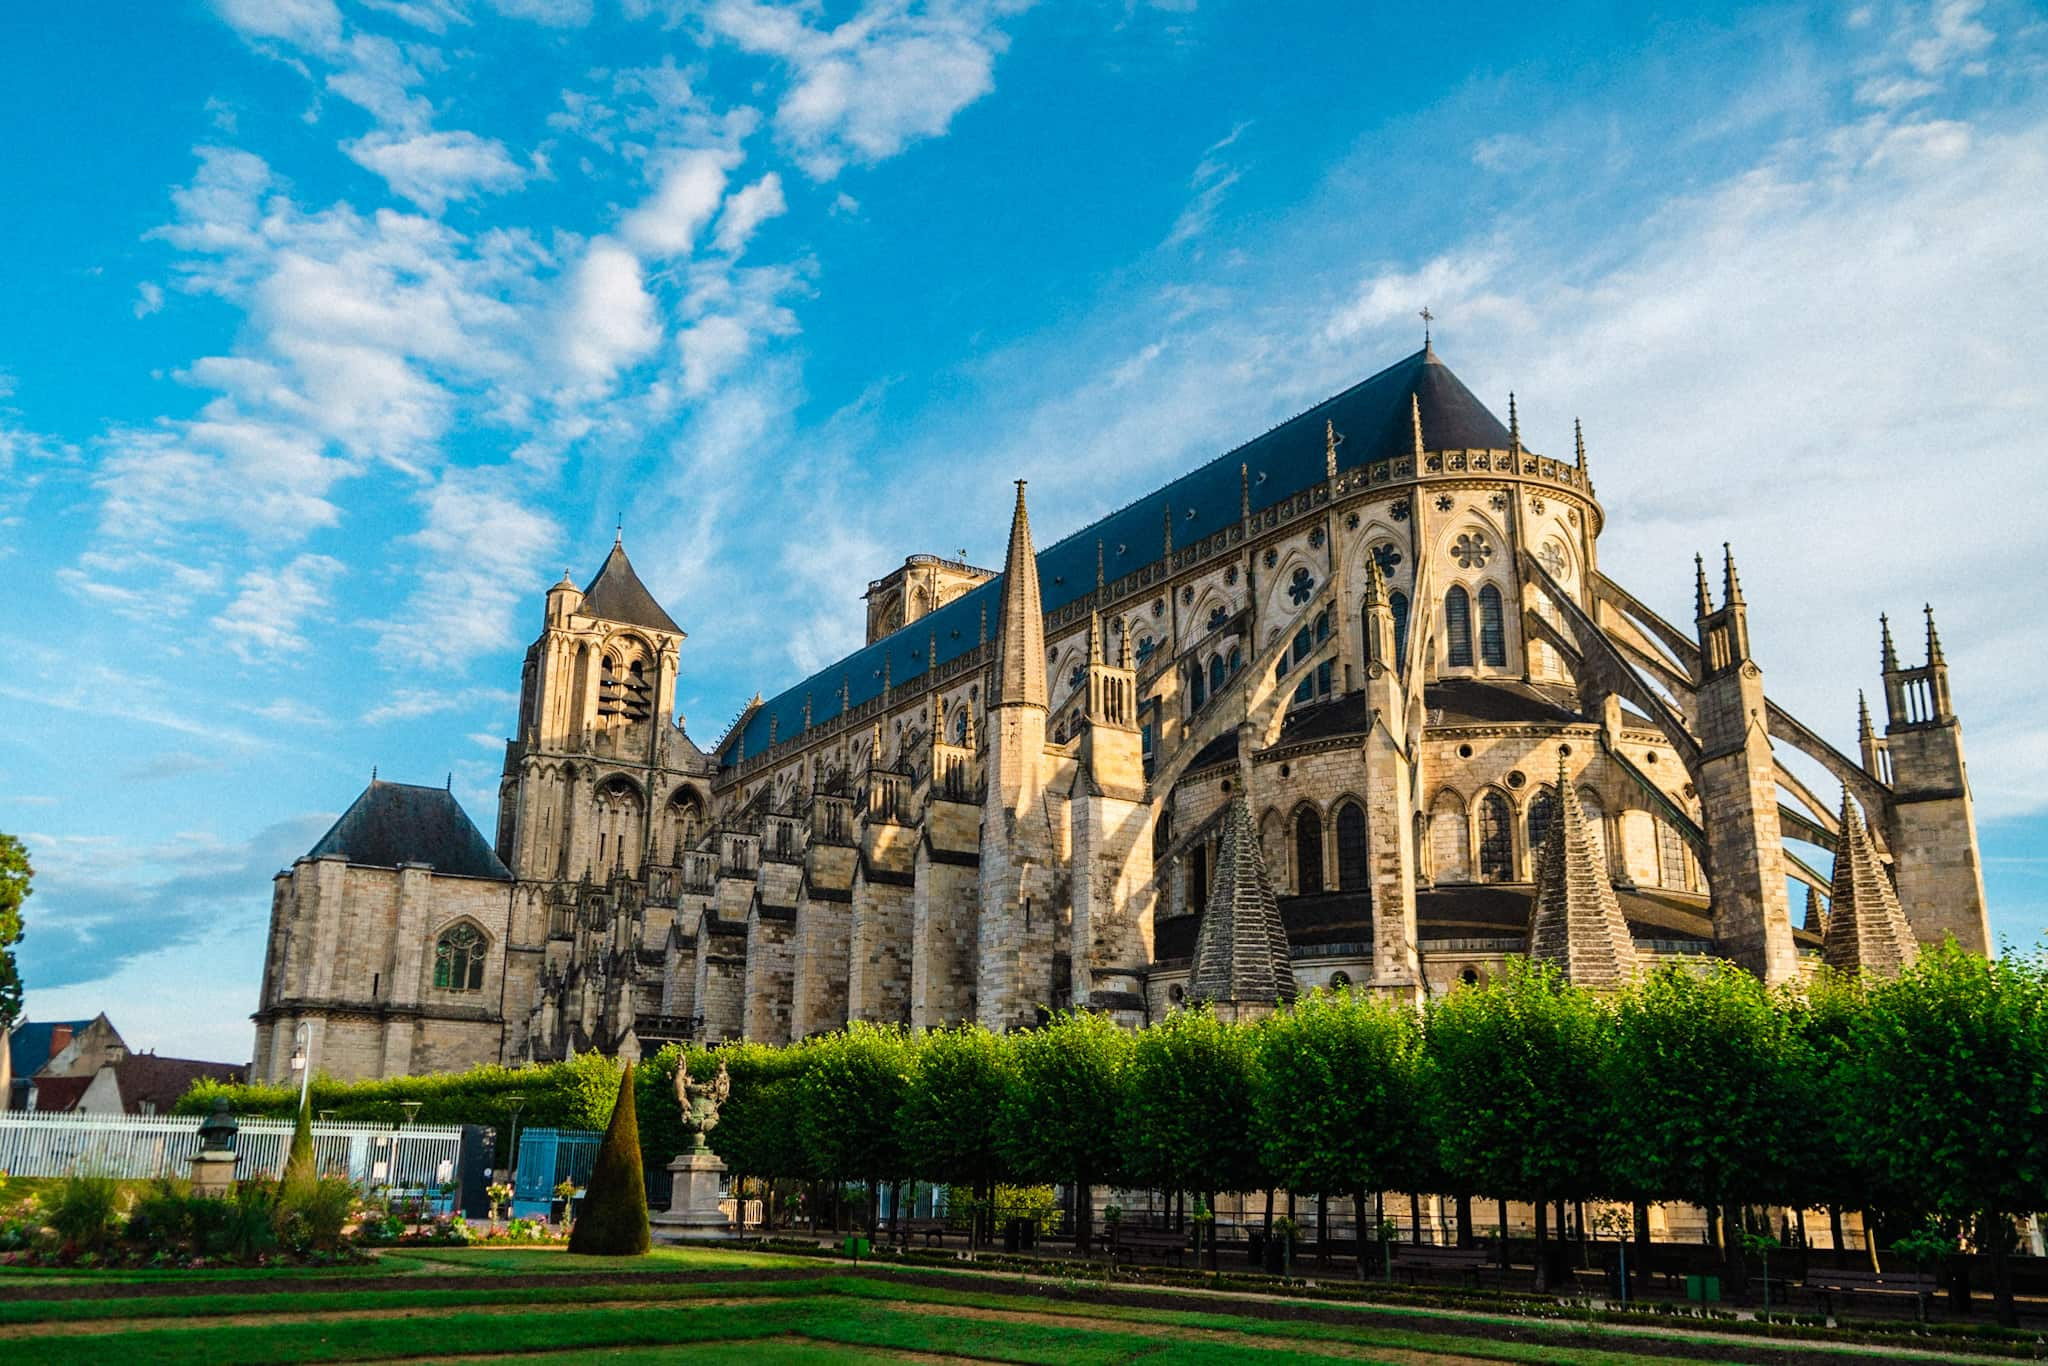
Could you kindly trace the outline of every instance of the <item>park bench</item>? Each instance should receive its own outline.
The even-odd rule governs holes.
[[[945,1219],[927,1218],[902,1220],[896,1230],[897,1241],[906,1247],[913,1238],[922,1237],[927,1247],[943,1244],[944,1236],[950,1230]]]
[[[1482,1248],[1459,1248],[1433,1245],[1397,1244],[1393,1246],[1393,1270],[1411,1283],[1426,1275],[1441,1277],[1455,1276],[1476,1287],[1482,1270],[1487,1263],[1488,1253]]]
[[[1156,1229],[1127,1228],[1120,1225],[1116,1230],[1102,1235],[1102,1240],[1111,1255],[1147,1256],[1162,1260],[1170,1254],[1178,1265],[1184,1265],[1189,1246],[1189,1238],[1186,1232]]]
[[[1806,1286],[1820,1301],[1825,1312],[1833,1316],[1836,1296],[1874,1295],[1913,1296],[1920,1311],[1924,1313],[1927,1300],[1936,1288],[1935,1278],[1929,1274],[1901,1271],[1872,1271],[1865,1269],[1818,1270],[1809,1275]]]

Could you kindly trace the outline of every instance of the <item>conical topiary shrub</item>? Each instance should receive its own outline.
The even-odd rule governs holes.
[[[317,1181],[318,1175],[311,1125],[310,1086],[302,1095],[281,1179],[281,1186],[296,1189],[312,1185]]]
[[[618,1097],[587,1185],[587,1193],[569,1239],[568,1252],[591,1255],[640,1255],[649,1251],[651,1240],[633,1085],[633,1068],[629,1063],[621,1076]]]

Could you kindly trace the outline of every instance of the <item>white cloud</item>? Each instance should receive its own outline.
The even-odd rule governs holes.
[[[742,321],[729,316],[715,315],[703,319],[683,330],[677,338],[683,372],[685,393],[699,397],[708,392],[732,372],[752,348],[753,336]]]
[[[1211,226],[1227,191],[1241,179],[1241,171],[1220,155],[1238,140],[1250,124],[1238,123],[1230,133],[1207,148],[1191,176],[1189,184],[1195,195],[1178,216],[1164,244],[1171,247],[1201,236]]]
[[[402,134],[375,132],[342,145],[346,154],[387,181],[392,189],[433,214],[439,214],[448,202],[517,189],[525,183],[527,172],[511,159],[502,143],[463,130]]]
[[[620,236],[643,253],[657,257],[674,257],[688,254],[697,234],[716,211],[725,188],[728,171],[739,162],[738,154],[722,149],[695,149],[672,154],[658,169],[659,180],[654,194],[620,223]]]
[[[442,669],[515,642],[514,617],[518,605],[535,599],[544,557],[556,545],[561,531],[553,520],[519,501],[506,468],[448,469],[422,497],[426,511],[424,528],[407,539],[415,553],[410,592],[399,616],[378,624],[379,648],[391,665],[432,664]]]
[[[498,13],[508,17],[526,19],[549,27],[575,27],[589,23],[593,14],[592,0],[488,0],[490,7]]]
[[[343,564],[329,556],[303,553],[279,568],[250,570],[241,577],[237,596],[211,624],[242,659],[253,661],[305,650],[307,643],[303,632],[307,618],[330,604],[329,591],[334,581],[346,571]]]
[[[391,690],[382,702],[364,712],[359,720],[365,725],[380,725],[469,709],[504,709],[516,703],[518,694],[503,689],[476,687],[447,690],[425,688],[399,687]],[[494,742],[502,747],[503,739]]]
[[[799,11],[750,0],[714,0],[701,8],[701,21],[711,32],[747,51],[779,59],[790,69],[790,81],[775,114],[776,127],[812,178],[829,179],[849,160],[872,164],[893,156],[915,141],[945,133],[954,115],[992,90],[994,59],[1008,44],[995,22],[1009,7],[987,4],[869,3],[836,27],[814,28]]]
[[[651,353],[661,340],[661,328],[651,296],[647,293],[639,260],[632,252],[608,237],[593,239],[570,277],[557,340],[561,362],[580,382],[601,389],[609,386],[621,370]]]
[[[341,12],[333,0],[213,0],[215,10],[222,19],[246,38],[257,41],[272,40],[315,51],[330,50],[339,44],[343,24]]]
[[[164,296],[161,286],[154,283],[145,281],[140,283],[137,288],[137,299],[133,306],[134,317],[140,319],[161,311],[164,305]]]
[[[733,255],[740,253],[761,223],[784,214],[787,209],[779,174],[771,171],[759,180],[734,193],[728,201],[718,223],[714,244],[718,250]]]

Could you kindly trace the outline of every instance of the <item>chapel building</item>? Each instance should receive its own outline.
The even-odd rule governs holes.
[[[649,1048],[672,1039],[790,1041],[856,1021],[1025,1028],[1050,1010],[1085,1006],[1135,1026],[1194,1000],[1253,1015],[1311,988],[1367,989],[1415,1000],[1484,979],[1524,953],[1602,988],[1659,961],[1728,959],[1776,984],[1828,965],[1887,973],[1943,938],[1989,951],[1982,873],[1960,735],[1931,610],[1922,663],[1903,663],[1887,623],[1880,634],[1884,729],[1859,709],[1857,754],[1843,755],[1767,696],[1733,553],[1694,566],[1694,621],[1671,624],[1599,569],[1600,506],[1581,439],[1567,460],[1525,447],[1511,397],[1505,425],[1427,347],[1043,550],[1018,483],[1002,571],[923,554],[868,586],[866,646],[746,709],[707,749],[673,715],[685,637],[615,546],[590,584],[556,583],[525,665],[490,844],[444,790],[374,782],[324,838],[276,882],[254,1074],[282,1080],[303,1025],[319,1069],[348,1078]]]

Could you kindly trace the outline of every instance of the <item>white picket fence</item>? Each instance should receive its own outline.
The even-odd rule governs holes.
[[[86,1173],[128,1178],[189,1175],[190,1160],[199,1147],[199,1117],[158,1116],[41,1115],[0,1112],[0,1174],[41,1177]],[[413,1125],[396,1128],[374,1124],[317,1122],[312,1125],[317,1166],[323,1174],[345,1175],[363,1187],[432,1187],[453,1179],[459,1157],[461,1129],[457,1126]],[[289,1120],[241,1119],[236,1144],[237,1178],[281,1172],[294,1125]]]

